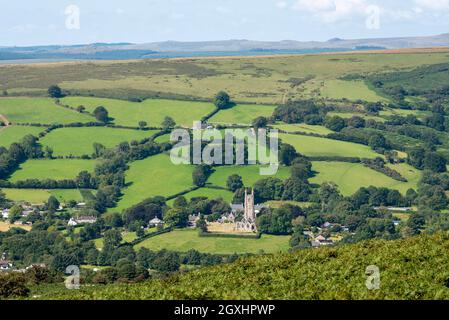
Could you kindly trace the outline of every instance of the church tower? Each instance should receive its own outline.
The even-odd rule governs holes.
[[[255,221],[256,219],[254,205],[254,192],[251,188],[250,195],[246,189],[245,190],[245,195],[244,212],[244,216],[245,220],[250,221]]]

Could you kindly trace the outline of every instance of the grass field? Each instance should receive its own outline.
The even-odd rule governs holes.
[[[66,156],[73,155],[75,156],[90,155],[94,152],[93,143],[99,143],[108,148],[112,148],[125,141],[129,142],[133,140],[139,141],[145,138],[149,138],[159,131],[154,130],[144,131],[140,130],[122,129],[102,127],[84,127],[80,128],[64,128],[55,130],[46,135],[41,141],[42,145],[52,147],[55,156]]]
[[[24,126],[9,126],[5,128],[0,128],[0,146],[8,148],[11,144],[15,142],[19,142],[23,137],[29,134],[36,136],[41,132],[42,132],[46,129],[44,128]]]
[[[196,190],[195,190],[184,195],[184,196],[187,200],[191,200],[192,198],[199,197],[206,197],[210,199],[214,199],[223,198],[226,202],[231,203],[233,198],[233,193],[230,191],[218,189],[208,188],[201,188]],[[174,199],[167,202],[168,205],[172,206],[175,200],[176,199]]]
[[[366,120],[373,120],[379,122],[384,122],[387,120],[386,119],[379,116],[365,115],[367,114],[352,112],[330,112],[326,115],[330,117],[335,116],[337,116],[342,118],[347,119],[351,118],[355,116],[360,117]]]
[[[410,188],[416,188],[417,187],[416,183],[420,176],[419,172],[415,169],[410,168],[406,165],[400,165],[392,167],[399,170],[396,171],[408,172],[408,174],[403,176],[411,180],[406,183],[395,180],[383,174],[358,164],[339,162],[313,162],[313,170],[318,173],[309,181],[312,183],[320,184],[324,182],[333,182],[338,185],[340,190],[343,195],[348,196],[353,194],[361,187],[367,187],[371,186],[380,187],[385,187],[397,190],[404,194]]]
[[[386,101],[386,99],[379,95],[374,91],[369,88],[363,81],[352,81],[334,80],[324,81],[324,85],[321,90],[321,95],[327,98],[336,99],[341,99],[345,98],[354,101],[359,100],[363,100],[373,102],[382,101]]]
[[[211,112],[215,108],[212,103],[156,99],[148,99],[140,103],[121,100],[86,97],[68,97],[62,99],[62,103],[75,107],[81,105],[85,106],[87,110],[91,112],[98,106],[103,106],[109,111],[109,115],[115,124],[130,126],[138,126],[138,122],[143,120],[147,122],[149,126],[155,127],[159,127],[166,116],[172,117],[178,125],[192,127],[194,121],[199,121],[204,116]]]
[[[130,168],[126,173],[126,183],[131,184],[126,188],[122,190],[124,194],[117,207],[109,210],[112,212],[119,212],[147,198],[155,196],[170,196],[185,190],[193,186],[192,178],[193,166],[185,165],[175,165],[171,163],[169,156],[161,154],[143,160],[134,162],[130,164]]]
[[[222,254],[245,253],[258,253],[262,250],[266,253],[286,252],[289,247],[289,236],[276,236],[264,235],[259,239],[226,238],[210,237],[199,237],[197,230],[176,230],[174,231],[150,238],[136,245],[135,250],[144,247],[156,251],[163,249],[185,252],[191,249],[195,249],[201,252],[208,253]]]
[[[254,185],[259,180],[268,178],[273,176],[267,176],[260,175],[259,168],[261,167],[257,165],[252,165],[250,166],[222,166],[214,168],[215,172],[211,174],[208,180],[210,184],[222,187],[226,187],[227,178],[233,174],[237,174],[241,176],[245,185],[245,186],[249,187]],[[277,174],[274,177],[282,179],[287,179],[290,175],[290,170],[286,167],[279,167]]]
[[[317,125],[310,125],[302,123],[303,124],[277,124],[273,126],[273,128],[292,133],[293,132],[300,132],[316,134],[325,135],[332,133],[333,133],[333,131],[323,126]]]
[[[372,149],[367,146],[348,142],[334,140],[323,138],[306,136],[289,134],[279,134],[279,138],[285,143],[292,145],[298,152],[307,156],[334,156],[349,157],[372,158],[381,156],[373,151]]]
[[[52,99],[48,98],[29,98],[21,97],[19,98],[0,98],[0,114],[4,115],[13,123],[29,123],[52,124],[57,123],[61,124],[79,122],[91,122],[96,120],[90,116],[79,113],[56,105]]]
[[[1,189],[6,195],[7,198],[13,201],[24,201],[29,202],[35,204],[42,204],[48,200],[51,195],[55,196],[60,202],[64,203],[73,200],[78,201],[82,201],[83,199],[78,189],[73,189],[63,190],[61,189],[55,190],[33,189]]]
[[[22,164],[20,166],[18,170],[14,172],[9,181],[15,182],[28,179],[37,179],[41,180],[48,179],[60,180],[69,179],[73,179],[82,171],[87,171],[92,172],[96,162],[92,160],[66,159],[58,159],[54,160],[29,160]]]
[[[254,119],[260,116],[268,117],[272,116],[275,106],[257,105],[237,105],[232,108],[223,110],[220,111],[208,121],[212,123],[225,124],[241,124],[246,125],[251,124]]]

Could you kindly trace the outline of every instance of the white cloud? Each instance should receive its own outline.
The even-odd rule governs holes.
[[[415,0],[416,5],[423,9],[431,10],[436,11],[445,10],[449,10],[449,0]]]
[[[295,10],[305,12],[310,12],[323,22],[330,23],[352,18],[357,17],[366,16],[366,11],[370,4],[365,0],[298,0],[292,8]]]

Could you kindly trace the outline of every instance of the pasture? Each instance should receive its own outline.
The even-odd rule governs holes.
[[[419,178],[419,173],[416,169],[408,173],[408,177],[404,173],[404,177],[413,179],[406,183],[395,180],[383,174],[366,167],[361,164],[357,164],[341,162],[313,162],[312,170],[316,172],[316,176],[310,179],[310,183],[320,184],[324,182],[333,182],[338,186],[341,193],[346,196],[349,196],[355,193],[359,188],[372,186],[379,187],[384,187],[398,190],[404,195],[409,188],[416,188],[417,187],[416,183]],[[403,173],[412,169],[407,166],[400,165],[400,167],[393,166],[399,172]]]
[[[108,148],[116,147],[120,142],[130,142],[134,140],[140,141],[142,139],[151,137],[159,131],[153,130],[141,130],[123,129],[104,127],[82,127],[80,128],[65,128],[54,130],[48,134],[40,141],[43,146],[47,146],[52,148],[54,152],[54,156],[75,156],[90,155],[94,152],[93,145],[95,143],[99,143]]]
[[[279,134],[279,137],[283,142],[291,145],[300,153],[307,156],[332,156],[349,157],[372,158],[376,158],[382,155],[375,153],[372,149],[367,146],[350,142],[340,141],[324,138],[300,135],[286,134]]]
[[[39,133],[44,131],[46,129],[41,127],[19,126],[9,126],[4,128],[0,127],[0,146],[8,148],[12,143],[18,142],[25,136],[30,134],[37,137]]]
[[[193,166],[187,165],[176,165],[172,164],[170,157],[165,154],[160,154],[140,161],[136,161],[130,164],[130,169],[126,171],[125,178],[128,185],[123,191],[123,196],[119,202],[117,207],[108,210],[112,212],[119,212],[124,209],[128,208],[148,198],[156,196],[162,196],[167,197],[183,191],[193,186],[192,178]]]
[[[68,179],[74,179],[82,171],[86,171],[93,172],[96,161],[91,160],[69,159],[62,159],[48,160],[41,159],[37,160],[29,160],[22,164],[20,166],[18,170],[14,172],[9,180],[12,182],[16,182],[21,180],[34,179],[44,180],[45,179],[61,180]]]
[[[20,202],[22,201],[29,202],[33,204],[42,204],[48,200],[51,195],[55,196],[60,202],[65,203],[71,200],[79,201],[83,201],[83,198],[80,193],[78,189],[58,189],[54,190],[36,189],[1,189],[6,195],[7,199]]]
[[[289,133],[300,132],[313,134],[326,135],[332,133],[333,133],[333,131],[323,126],[317,125],[309,125],[304,123],[298,124],[289,124],[281,123],[283,124],[279,124],[273,125],[273,128]]]
[[[230,191],[221,189],[205,188],[202,188],[195,190],[188,193],[183,196],[189,201],[193,198],[198,197],[206,197],[209,199],[216,199],[221,198],[228,203],[231,203],[233,198],[233,193]],[[170,206],[172,206],[175,200],[176,199],[171,200],[166,203]]]
[[[275,106],[260,105],[243,105],[239,104],[231,108],[222,110],[221,110],[210,119],[209,122],[219,124],[229,124],[246,125],[250,125],[254,119],[260,116],[269,117],[274,113]]]
[[[207,182],[213,185],[222,187],[226,187],[227,178],[231,175],[236,174],[241,176],[245,186],[250,187],[254,185],[257,181],[268,178],[273,176],[267,176],[261,175],[259,170],[261,166],[257,165],[250,165],[246,166],[222,166],[214,168],[215,171],[212,173]],[[274,176],[275,177],[284,180],[290,176],[290,172],[289,168],[280,166],[277,173]]]
[[[182,252],[186,252],[189,250],[194,249],[204,253],[225,254],[229,254],[258,253],[262,252],[269,253],[286,252],[289,247],[289,243],[290,236],[278,236],[264,235],[259,239],[226,238],[212,237],[200,237],[197,230],[176,230],[171,232],[156,236],[145,240],[134,247],[137,250],[142,247],[156,251],[164,249]]]
[[[86,110],[92,112],[97,106],[103,106],[109,111],[109,115],[115,124],[120,125],[137,127],[140,121],[146,121],[149,127],[160,127],[165,117],[168,116],[172,117],[179,126],[192,127],[194,121],[199,121],[204,116],[215,110],[213,103],[157,99],[148,99],[141,102],[132,102],[123,100],[86,97],[67,97],[62,99],[62,103],[75,107],[82,105],[86,108]]]
[[[16,97],[12,98],[0,98],[0,113],[6,116],[11,123],[25,123],[54,124],[56,123],[61,124],[80,122],[91,122],[96,120],[93,117],[70,110],[56,105],[52,99],[48,98],[39,98]]]
[[[372,102],[385,101],[388,100],[379,95],[374,91],[369,88],[363,81],[355,81],[333,80],[324,81],[324,85],[321,89],[321,95],[327,98],[334,99],[347,99],[352,101],[361,100]]]

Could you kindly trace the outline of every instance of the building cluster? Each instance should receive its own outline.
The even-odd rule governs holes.
[[[217,222],[222,223],[229,223],[234,224],[234,231],[243,232],[257,232],[257,228],[256,221],[257,215],[265,208],[269,208],[266,205],[254,204],[254,191],[252,190],[249,191],[245,190],[244,204],[231,204],[231,212],[222,216]]]

